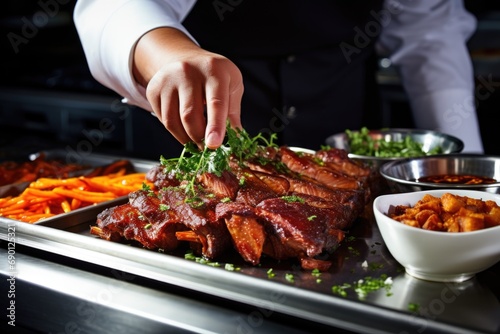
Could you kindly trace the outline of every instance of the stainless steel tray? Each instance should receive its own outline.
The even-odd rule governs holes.
[[[77,176],[84,175],[91,172],[93,168],[104,166],[118,160],[122,160],[125,159],[131,161],[134,167],[137,172],[147,172],[152,166],[152,165],[159,162],[150,161],[146,160],[132,159],[116,156],[97,154],[79,154],[75,152],[68,151],[61,149],[36,152],[27,157],[26,158],[27,162],[35,160],[38,157],[43,155],[47,161],[54,160],[88,166],[88,169],[79,170],[69,173],[73,176]],[[11,196],[15,196],[21,193],[32,182],[24,182],[20,183],[7,184],[0,187],[0,197]]]
[[[40,224],[34,225],[0,218],[0,238],[6,240],[9,229],[15,228],[16,243],[133,274],[254,306],[266,312],[277,312],[326,325],[356,332],[375,333],[399,332],[412,333],[498,333],[500,329],[500,291],[498,287],[500,263],[466,282],[450,284],[423,281],[408,276],[386,249],[372,216],[358,219],[339,249],[329,256],[334,264],[330,270],[317,278],[311,271],[302,271],[297,263],[286,261],[263,260],[261,265],[253,267],[242,262],[237,254],[229,254],[215,266],[199,263],[184,258],[184,250],[169,254],[144,249],[134,246],[106,241],[89,234],[90,226],[95,224],[96,215],[106,207],[120,203],[108,202],[99,207],[85,208],[75,212],[55,217]],[[347,289],[347,296],[341,296],[332,292],[332,287],[356,282],[369,276],[376,278],[386,275],[392,278],[393,282],[390,294],[384,289],[377,290],[362,298],[351,289]],[[241,269],[236,271],[225,270],[225,262]],[[419,313],[410,311],[410,303],[419,305]],[[152,162],[146,162],[143,167],[149,170]],[[267,275],[271,268],[275,277]]]
[[[64,161],[86,165],[90,167],[97,167],[104,166],[119,160],[128,160],[132,164],[134,172],[145,173],[160,162],[129,158],[109,155],[95,154],[76,155],[76,153],[68,152],[64,150],[50,150],[37,153],[33,155],[39,155],[43,154],[47,160],[51,160],[58,159]],[[80,224],[84,221],[95,219],[96,215],[108,207],[125,203],[127,200],[127,196],[123,196],[108,202],[95,204],[95,205],[78,209],[67,213],[62,214],[36,222],[35,225],[49,225],[56,228],[66,229],[72,226]],[[13,191],[20,193],[28,186],[30,182],[0,187],[0,194],[2,194],[2,188],[7,189],[8,187],[11,195],[16,195]],[[78,171],[78,173],[86,171]]]

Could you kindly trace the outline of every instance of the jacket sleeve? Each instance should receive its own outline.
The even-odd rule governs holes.
[[[74,20],[91,73],[97,81],[116,92],[125,98],[127,103],[135,105],[147,110],[152,110],[145,96],[145,89],[136,83],[133,77],[131,63],[134,47],[142,35],[155,28],[168,26],[176,28],[182,31],[192,38],[188,31],[180,24],[194,4],[195,0],[112,0],[108,1],[90,0],[79,0],[75,6],[74,15]]]
[[[405,89],[409,97],[416,126],[420,128],[435,130],[453,135],[463,140],[465,145],[464,152],[475,152],[482,153],[483,149],[475,106],[473,69],[466,43],[476,28],[476,19],[465,9],[461,0],[427,0],[423,1],[401,0],[388,0],[385,4],[384,13],[385,25],[378,42],[378,48],[383,52],[387,52],[391,61],[398,69]]]

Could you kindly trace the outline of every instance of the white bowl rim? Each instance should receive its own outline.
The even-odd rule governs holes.
[[[373,210],[385,216],[390,224],[396,224],[402,228],[407,229],[421,233],[432,235],[446,235],[446,238],[467,238],[467,236],[476,235],[480,235],[486,233],[491,233],[491,231],[500,229],[500,225],[479,230],[463,232],[452,232],[428,230],[426,229],[409,226],[403,223],[393,219],[379,209],[378,206],[381,200],[399,197],[407,195],[419,195],[420,200],[426,193],[440,198],[444,193],[450,193],[461,196],[466,196],[471,198],[480,199],[474,195],[485,195],[492,198],[497,198],[494,200],[500,207],[500,194],[495,194],[477,190],[439,189],[441,190],[428,190],[403,193],[381,195],[375,198],[373,202]],[[379,219],[376,219],[377,224],[379,224]],[[409,205],[413,205],[416,203],[409,203]]]

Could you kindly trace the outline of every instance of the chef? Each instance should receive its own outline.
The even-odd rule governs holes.
[[[444,132],[458,137],[465,142],[464,152],[483,152],[474,100],[473,73],[466,42],[475,29],[476,21],[459,0],[389,0],[385,1],[279,0],[116,0],[110,1],[78,0],[74,15],[76,26],[93,76],[101,83],[124,97],[126,102],[152,112],[181,144],[190,141],[213,148],[222,144],[227,120],[234,127],[243,127],[250,133],[277,133],[280,144],[318,149],[331,134],[365,126],[372,128],[380,126],[380,113],[375,76],[377,55],[385,55],[399,72],[412,109],[413,119],[416,127]]]

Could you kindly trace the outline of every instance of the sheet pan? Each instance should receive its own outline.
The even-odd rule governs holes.
[[[119,160],[127,160],[131,162],[134,172],[145,173],[160,162],[140,159],[135,159],[117,156],[98,154],[84,154],[76,155],[76,153],[69,152],[62,150],[52,150],[35,153],[29,160],[33,160],[37,156],[42,155],[48,160],[56,160],[65,161],[69,163],[77,163],[82,165],[89,166],[89,169],[82,170],[74,172],[73,176],[85,175],[91,172],[93,168],[105,166]],[[80,224],[84,221],[95,219],[96,215],[107,207],[122,204],[128,200],[126,195],[105,203],[99,203],[92,206],[81,208],[68,213],[61,214],[44,220],[34,224],[48,224],[53,227],[66,229],[72,226]],[[8,185],[0,187],[0,197],[10,195],[14,196],[20,194],[25,188],[29,186],[30,182]]]
[[[500,273],[499,264],[463,283],[439,283],[423,281],[408,276],[387,250],[371,214],[357,220],[341,247],[329,256],[334,263],[331,269],[318,277],[310,271],[301,270],[297,262],[266,259],[258,267],[243,263],[237,254],[228,254],[218,262],[219,266],[205,264],[184,258],[185,248],[169,254],[144,249],[132,245],[109,242],[90,235],[90,226],[95,224],[95,216],[106,207],[121,204],[127,198],[59,216],[35,225],[0,218],[0,238],[6,240],[9,227],[15,229],[16,242],[20,244],[156,280],[258,307],[269,312],[278,312],[320,323],[357,332],[376,333],[398,332],[413,333],[498,333],[500,329],[500,294],[497,286]],[[354,283],[367,277],[381,278],[384,274],[393,281],[390,290],[380,289],[368,294],[364,299],[352,289],[346,289],[346,297],[333,292],[331,287]],[[148,169],[152,166],[151,162],[137,163],[138,167]],[[231,271],[224,266],[227,262],[240,270]],[[418,313],[412,310],[410,305],[418,305]]]

